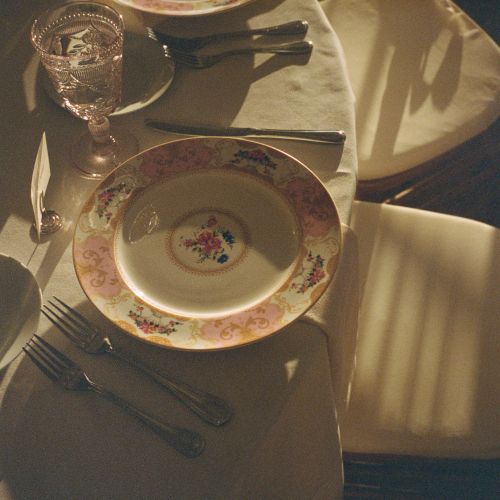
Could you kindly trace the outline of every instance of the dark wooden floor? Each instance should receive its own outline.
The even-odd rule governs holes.
[[[344,493],[346,500],[362,499],[381,500],[492,500],[500,498],[500,460],[442,459],[415,457],[353,454],[345,453],[344,458],[345,488]]]
[[[345,485],[345,499],[350,500],[358,499],[385,500],[487,500],[500,499],[500,459],[490,460],[467,460],[433,459],[420,457],[391,456],[344,453]],[[358,194],[358,198],[417,208],[466,217],[500,227],[500,120],[482,135],[473,139],[450,155],[436,160],[432,176],[427,176],[417,182],[391,189],[377,195],[365,196],[361,190]],[[496,0],[453,0],[463,9],[500,44],[500,2]]]

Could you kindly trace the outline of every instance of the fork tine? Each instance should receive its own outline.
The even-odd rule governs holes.
[[[93,331],[92,332],[96,333],[96,331],[94,325],[84,316],[75,309],[70,306],[67,304],[62,300],[55,296],[52,297],[66,308],[68,312],[72,314],[74,319],[76,324],[76,320],[74,318],[78,318],[81,322],[83,326],[88,328]],[[49,303],[53,304],[49,299]],[[69,314],[66,316],[70,316]]]
[[[155,30],[150,27],[146,27],[146,33],[149,38],[161,44],[165,48],[170,49],[174,48],[187,52],[189,52],[193,50],[202,48],[210,42],[212,38],[211,36],[205,37],[190,37],[186,38],[182,37],[178,37]]]
[[[57,296],[52,297],[66,309],[63,309],[52,301],[48,301],[51,306],[56,309],[59,313],[51,309],[46,305],[43,307],[54,317],[50,317],[47,312],[42,310],[47,318],[65,334],[71,340],[78,342],[83,347],[86,342],[98,335],[97,331],[92,323],[76,310],[60,299]],[[67,331],[63,330],[63,325],[66,327]]]
[[[82,347],[84,346],[84,339],[81,333],[78,328],[75,328],[75,324],[68,321],[66,319],[46,305],[43,305],[41,311],[49,321],[51,321],[68,339]],[[49,301],[50,304],[58,309],[56,305]],[[63,315],[64,313],[62,310],[61,312]]]
[[[31,351],[33,349],[27,349],[32,346],[28,345],[28,343],[26,347],[23,346],[22,349],[29,357],[34,364],[49,378],[53,381],[56,381],[59,377],[59,372],[55,372],[50,368],[39,360]],[[37,352],[34,349],[33,352]]]
[[[36,334],[34,334],[23,349],[40,370],[41,370],[50,378],[55,381],[60,377],[61,373],[66,367],[71,366],[72,362],[53,347]]]
[[[151,27],[147,26],[146,29],[147,36],[152,39],[156,41],[158,41],[158,39],[155,32]]]
[[[156,42],[161,43],[157,36],[155,31],[150,27],[146,27],[146,33],[147,37],[148,37]]]
[[[52,360],[52,362],[64,368],[70,368],[76,366],[74,362],[53,346],[38,335],[34,334],[31,340],[32,344],[37,346],[40,350],[44,352],[48,358]]]
[[[172,58],[176,61],[186,65],[195,66],[200,66],[200,60],[198,56],[171,48],[168,48],[168,52]]]

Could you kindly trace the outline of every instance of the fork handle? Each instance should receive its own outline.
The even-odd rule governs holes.
[[[250,129],[250,134],[258,136],[272,136],[289,138],[289,137],[313,141],[326,142],[336,144],[343,144],[346,139],[346,135],[344,131],[340,130],[290,130],[268,129],[254,128],[256,129]]]
[[[231,50],[220,53],[220,56],[229,56],[241,54],[254,53],[266,53],[289,54],[309,54],[313,48],[313,43],[310,41],[301,41],[299,42],[295,42],[271,46],[261,47],[253,47]]]
[[[179,452],[189,458],[194,458],[200,455],[204,449],[205,443],[202,437],[197,433],[188,429],[172,426],[161,422],[151,416],[124,399],[99,385],[89,381],[89,388],[93,391],[115,404],[133,416],[146,425]]]
[[[213,41],[226,40],[224,39],[243,37],[257,35],[284,35],[305,34],[308,29],[308,23],[304,20],[298,20],[270,27],[258,28],[226,33],[221,33],[207,36],[206,38]]]
[[[172,393],[177,398],[200,417],[207,422],[216,426],[220,426],[231,420],[232,412],[228,404],[223,400],[211,394],[192,387],[171,377],[160,373],[141,362],[132,355],[123,351],[113,350],[111,353],[146,373],[153,379]]]

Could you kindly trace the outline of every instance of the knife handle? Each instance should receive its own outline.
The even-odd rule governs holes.
[[[205,37],[198,37],[201,38],[205,38],[211,42],[218,41],[222,41],[233,38],[238,38],[249,37],[255,35],[286,35],[305,34],[308,30],[308,25],[307,21],[302,20],[298,20],[270,27],[259,28],[223,33],[219,33]]]
[[[337,144],[343,144],[346,139],[346,135],[344,131],[340,130],[290,130],[268,129],[251,129],[251,134],[258,135],[290,137],[315,141],[327,142]]]
[[[153,119],[146,118],[144,122],[149,127],[167,132],[193,136],[199,135],[202,136],[261,136],[283,138],[294,138],[300,140],[337,144],[343,144],[346,139],[346,135],[344,131],[340,130],[310,130],[282,129],[252,128],[230,127],[214,128],[199,126],[185,126],[172,124]]]
[[[308,25],[307,21],[302,20],[298,20],[275,26],[263,28],[258,28],[240,32],[233,33],[232,36],[239,35],[239,36],[246,35],[282,35],[305,34],[308,30]]]

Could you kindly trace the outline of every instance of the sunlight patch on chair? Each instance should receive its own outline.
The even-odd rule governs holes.
[[[474,420],[480,373],[481,337],[469,333],[481,331],[481,318],[470,316],[469,308],[478,309],[477,298],[488,277],[488,261],[474,262],[474,272],[456,272],[462,268],[462,254],[444,245],[449,236],[443,229],[426,237],[424,244],[412,238],[412,231],[427,231],[424,227],[411,228],[400,226],[396,223],[385,231],[384,237],[375,241],[373,255],[384,257],[371,262],[368,278],[369,288],[365,289],[359,329],[371,333],[361,337],[357,360],[356,392],[363,392],[363,405],[380,429],[417,436],[465,437],[474,432]],[[467,235],[463,234],[465,252],[468,246]],[[475,277],[470,279],[462,273]]]
[[[452,218],[440,214],[393,207],[359,205],[353,228],[360,237],[361,283],[361,306],[355,368],[348,408],[341,423],[344,450],[371,453],[394,453],[447,456],[497,457],[500,444],[499,422],[500,408],[498,349],[498,304],[500,232],[494,228],[464,219]]]

